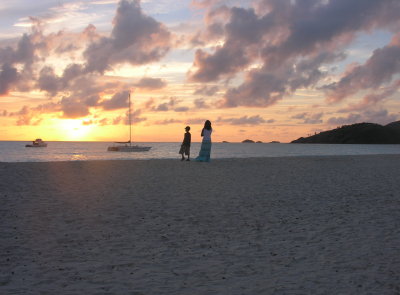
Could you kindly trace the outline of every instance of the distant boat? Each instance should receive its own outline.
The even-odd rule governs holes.
[[[109,146],[107,150],[107,151],[118,152],[143,152],[148,151],[152,148],[147,146],[132,145],[131,138],[132,131],[131,130],[131,107],[130,92],[129,95],[129,113],[128,111],[129,126],[130,134],[129,141],[125,142],[116,142],[117,145]]]
[[[47,142],[46,144],[43,140],[42,142],[42,139],[39,138],[34,141],[32,141],[32,144],[26,144],[25,147],[47,147]]]

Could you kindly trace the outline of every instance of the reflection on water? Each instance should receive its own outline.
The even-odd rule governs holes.
[[[71,159],[69,160],[76,161],[88,160],[86,155],[78,153],[74,153],[71,157]]]
[[[4,141],[0,143],[0,162],[25,162],[48,161],[71,161],[94,160],[102,160],[117,159],[121,160],[132,159],[180,159],[179,151],[180,143],[141,143],[141,145],[152,146],[151,150],[147,152],[107,152],[107,147],[111,144],[106,142],[48,142],[48,148],[25,148],[26,142],[10,142]],[[388,154],[400,154],[400,145],[351,145],[329,144],[294,144],[228,143],[213,143],[211,154],[212,158],[237,158],[260,157],[308,156],[351,155]],[[192,158],[196,157],[200,148],[200,143],[192,143],[191,150],[191,154]]]

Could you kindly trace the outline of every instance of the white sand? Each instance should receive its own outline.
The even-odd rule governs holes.
[[[177,160],[67,162],[41,163],[0,163],[0,294],[250,294],[400,294],[400,156],[359,156],[355,157],[313,157],[216,160],[210,163],[181,162]]]

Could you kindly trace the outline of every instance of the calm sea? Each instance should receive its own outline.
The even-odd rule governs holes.
[[[26,148],[25,145],[31,142],[11,141],[0,141],[0,162],[32,162],[63,161],[102,160],[118,159],[122,160],[135,159],[179,159],[180,155],[178,155],[180,144],[175,142],[159,143],[138,143],[141,145],[152,146],[151,151],[136,153],[108,152],[107,147],[113,143],[101,142],[48,142],[47,148]],[[271,143],[213,143],[211,158],[237,158],[260,157],[314,156],[345,155],[395,154],[400,154],[400,145],[344,145],[322,144],[293,144]],[[193,158],[197,156],[200,148],[200,143],[192,143],[191,152]]]

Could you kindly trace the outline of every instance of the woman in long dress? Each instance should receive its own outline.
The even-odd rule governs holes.
[[[203,138],[201,145],[201,148],[198,156],[195,160],[199,162],[209,162],[210,160],[211,146],[212,145],[211,140],[211,135],[212,131],[211,122],[208,120],[206,120],[204,126],[202,130],[201,135]]]

